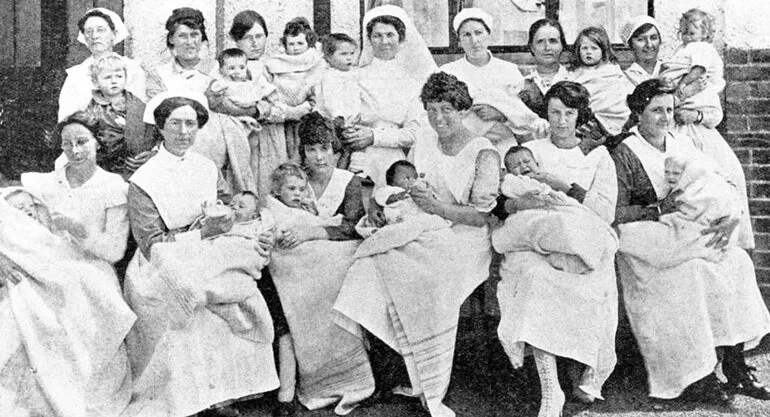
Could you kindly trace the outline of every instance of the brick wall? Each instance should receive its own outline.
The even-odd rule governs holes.
[[[770,294],[770,49],[754,49],[750,50],[730,49],[724,55],[727,84],[724,103],[725,117],[719,129],[742,163],[746,174],[750,205],[756,240],[756,248],[753,255],[760,287],[765,294]]]

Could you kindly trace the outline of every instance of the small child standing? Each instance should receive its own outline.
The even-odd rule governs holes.
[[[342,130],[355,124],[364,124],[372,121],[373,117],[362,114],[362,108],[373,108],[372,104],[364,107],[363,103],[372,103],[373,99],[360,87],[357,77],[356,63],[359,55],[358,45],[354,39],[343,33],[333,33],[322,39],[322,50],[329,67],[320,80],[314,87],[314,93],[316,100],[316,110],[324,117],[334,121],[338,137],[343,137]],[[366,153],[362,151],[353,151],[349,149],[344,149],[337,167],[356,173],[360,173],[368,163]]]
[[[92,91],[92,98],[85,110],[87,114],[97,121],[97,140],[99,144],[97,151],[97,164],[107,171],[118,174],[127,179],[133,172],[126,164],[126,159],[150,150],[154,145],[150,136],[145,137],[145,128],[142,118],[145,108],[145,103],[126,89],[126,64],[124,59],[116,54],[112,53],[104,56],[94,62],[91,68],[92,83],[98,88]]]
[[[605,132],[611,135],[616,135],[620,133],[630,114],[625,97],[633,91],[633,85],[619,66],[606,31],[600,27],[589,27],[582,30],[578,35],[575,42],[575,51],[573,59],[573,70],[570,74],[569,80],[582,84],[590,93],[590,106],[597,120]]]
[[[275,55],[266,60],[265,65],[267,79],[275,86],[278,93],[276,107],[271,113],[270,121],[278,123],[283,122],[285,133],[288,159],[299,163],[299,137],[297,133],[298,120],[312,110],[314,101],[312,93],[312,87],[316,82],[316,78],[324,67],[324,62],[319,52],[316,48],[317,36],[306,19],[302,17],[297,17],[288,22],[285,27],[281,41],[285,53]]]

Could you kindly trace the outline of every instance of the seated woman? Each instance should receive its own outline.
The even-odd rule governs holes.
[[[116,276],[110,264],[82,250],[77,242],[53,233],[47,208],[39,199],[21,187],[11,187],[0,190],[0,273],[0,332],[2,339],[0,353],[0,408],[4,415],[87,416],[119,417],[131,399],[131,374],[123,340],[137,318],[122,299]]]
[[[140,318],[126,340],[135,380],[133,398],[125,416],[187,416],[213,406],[215,412],[222,415],[238,415],[237,410],[228,404],[243,397],[272,390],[278,386],[272,351],[272,325],[252,338],[253,332],[244,332],[216,310],[250,297],[260,297],[256,282],[252,278],[238,286],[206,287],[212,274],[207,270],[191,272],[186,259],[168,255],[182,248],[190,251],[200,247],[201,240],[229,231],[233,223],[232,217],[215,215],[208,210],[200,229],[187,230],[200,214],[203,205],[220,199],[229,200],[223,194],[224,182],[214,163],[191,150],[199,130],[209,119],[203,95],[191,93],[188,97],[175,96],[164,99],[152,110],[158,131],[163,140],[158,152],[131,177],[128,193],[129,219],[139,248],[128,267],[125,289],[126,300]],[[232,268],[229,272],[242,274],[254,265],[242,265],[244,258],[225,254],[208,264]],[[271,323],[266,307],[257,312],[262,323]],[[251,249],[252,259],[259,259],[256,249]],[[262,239],[250,248],[264,244]]]
[[[119,175],[108,172],[97,166],[97,153],[98,143],[96,137],[97,121],[83,111],[78,111],[61,121],[54,130],[54,138],[58,139],[67,161],[65,165],[49,173],[23,173],[20,180],[24,186],[42,199],[50,209],[53,223],[56,228],[67,232],[77,240],[84,252],[112,264],[123,258],[126,248],[129,230],[126,204],[128,186]]]
[[[335,305],[338,324],[356,332],[359,324],[378,339],[403,357],[412,389],[399,391],[420,397],[432,416],[455,416],[454,412],[442,402],[449,386],[461,303],[487,278],[491,256],[491,250],[486,217],[495,205],[499,180],[499,156],[496,149],[488,139],[475,135],[463,125],[463,117],[472,104],[467,85],[452,75],[442,72],[431,75],[422,90],[420,97],[427,112],[430,124],[438,135],[438,141],[415,150],[415,165],[431,187],[413,187],[409,194],[422,211],[450,221],[453,225],[425,231],[412,227],[390,241],[383,241],[377,237],[400,225],[388,225],[363,242],[356,253],[356,258],[348,273]],[[379,390],[393,389],[393,383],[376,374]],[[381,349],[371,353],[373,363],[383,362]]]
[[[622,242],[617,260],[625,307],[648,372],[650,396],[659,399],[681,398],[686,400],[705,401],[723,405],[729,404],[730,400],[727,389],[765,400],[770,399],[770,391],[757,381],[754,371],[744,360],[743,350],[753,348],[770,330],[770,316],[758,289],[752,262],[745,250],[728,244],[740,217],[731,216],[712,222],[711,227],[703,227],[701,234],[714,235],[703,244],[723,250],[725,257],[716,263],[695,255],[677,264],[662,265],[641,259]],[[667,195],[663,161],[672,154],[698,154],[692,138],[668,133],[673,121],[674,97],[661,80],[653,79],[640,83],[628,98],[628,104],[639,123],[630,131],[633,135],[624,140],[613,152],[613,159],[617,168],[618,194],[616,217],[622,240],[634,240],[634,236],[623,236],[636,222],[660,220],[664,215],[677,211],[676,194]],[[723,372],[728,381],[726,388],[714,374],[718,361],[718,350],[723,354]]]
[[[365,214],[362,198],[361,180],[351,172],[335,168],[340,145],[332,123],[315,112],[301,117],[298,129],[300,144],[300,156],[307,173],[307,181],[296,175],[288,175],[283,188],[274,190],[274,194],[281,193],[280,199],[269,196],[267,206],[274,215],[280,236],[269,267],[293,338],[299,376],[298,398],[301,404],[312,410],[336,404],[334,412],[341,415],[349,413],[358,402],[370,396],[374,390],[374,382],[360,331],[351,334],[338,327],[332,320],[332,309],[360,239],[354,227]],[[283,402],[291,399],[278,398]]]
[[[546,255],[534,250],[515,250],[497,244],[495,248],[506,256],[501,266],[502,281],[498,286],[501,319],[498,331],[501,342],[515,368],[522,366],[526,345],[531,348],[540,377],[542,392],[540,416],[560,416],[565,399],[557,375],[555,356],[571,359],[572,394],[581,402],[590,403],[601,396],[602,386],[613,370],[616,362],[614,341],[617,322],[617,293],[613,257],[608,255],[590,271],[579,274],[554,267]],[[589,94],[585,87],[573,82],[563,81],[555,84],[546,95],[551,134],[550,139],[528,142],[525,146],[531,149],[542,171],[535,177],[557,191],[563,192],[590,210],[608,226],[613,221],[617,188],[614,167],[606,148],[599,147],[586,154],[579,147],[580,140],[576,135],[576,127],[590,117]],[[605,243],[604,251],[613,252],[616,248]],[[575,228],[591,228],[586,224],[574,224]]]

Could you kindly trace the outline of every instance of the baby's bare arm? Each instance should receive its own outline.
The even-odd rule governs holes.
[[[683,77],[679,84],[680,88],[681,87],[685,86],[693,82],[698,80],[706,74],[706,69],[702,66],[696,65]]]

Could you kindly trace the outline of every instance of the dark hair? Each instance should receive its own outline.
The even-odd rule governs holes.
[[[266,23],[263,17],[258,12],[251,10],[245,10],[236,14],[233,20],[229,34],[236,42],[239,41],[253,28],[254,24],[259,24],[262,28],[266,37],[268,36],[268,31]]]
[[[673,94],[673,90],[669,89],[664,81],[654,78],[645,81],[639,84],[630,95],[627,95],[626,102],[631,112],[629,119],[625,124],[624,129],[630,128],[638,124],[639,120],[639,116],[645,109],[651,100],[657,96]]]
[[[224,67],[225,63],[223,62],[228,58],[242,58],[247,59],[247,56],[245,52],[238,48],[229,48],[224,50],[219,54],[217,58],[220,68]]]
[[[156,129],[160,130],[164,128],[166,121],[172,112],[177,109],[186,106],[190,106],[195,110],[199,129],[205,125],[209,118],[209,113],[203,105],[197,101],[186,97],[170,97],[165,99],[154,109],[153,113]]]
[[[334,54],[337,50],[339,45],[343,43],[348,43],[354,45],[357,49],[358,45],[357,43],[353,38],[346,34],[342,33],[332,33],[322,38],[322,50],[325,57],[328,57]]]
[[[580,43],[585,39],[589,40],[598,45],[602,52],[602,57],[600,62],[617,64],[617,59],[611,45],[608,34],[604,28],[592,26],[584,29],[578,34],[573,47],[574,50],[572,64],[574,68],[577,68],[585,66],[580,57]]]
[[[113,32],[117,29],[111,17],[102,11],[97,9],[92,9],[87,12],[78,20],[77,25],[81,33],[83,33],[85,24],[88,19],[92,17],[96,17],[101,18],[106,21],[108,25]]]
[[[234,195],[240,195],[249,196],[253,198],[257,204],[258,207],[261,204],[259,196],[255,192],[248,190],[244,190]]]
[[[569,81],[560,81],[555,84],[546,92],[545,97],[546,108],[549,106],[551,99],[559,99],[565,106],[578,110],[577,127],[591,120],[594,116],[592,111],[589,106],[590,94],[584,86],[578,83]]]
[[[286,41],[288,37],[294,37],[303,34],[305,35],[307,43],[310,48],[314,48],[318,40],[318,36],[312,28],[308,20],[303,17],[297,17],[287,22],[283,34],[280,40],[281,44],[286,48]]]
[[[200,30],[202,41],[208,41],[203,14],[199,10],[188,7],[173,9],[171,16],[167,19],[165,27],[167,31],[166,44],[169,49],[173,48],[173,44],[171,43],[171,39],[180,25],[184,25],[194,30]]]
[[[397,160],[386,170],[385,177],[387,185],[393,185],[393,180],[395,176],[396,172],[398,168],[408,168],[413,169],[416,173],[416,167],[410,162],[406,160]]]
[[[508,149],[504,156],[503,161],[507,160],[508,157],[518,153],[521,152],[526,152],[530,154],[530,156],[534,157],[532,150],[524,146],[519,145],[515,145]]]
[[[567,49],[568,47],[562,26],[557,20],[549,18],[544,18],[538,20],[531,25],[529,29],[528,36],[528,46],[532,54],[532,46],[534,42],[537,32],[543,27],[550,26],[556,28],[559,32],[559,36],[560,40],[563,50]]]
[[[431,74],[421,91],[420,98],[425,108],[427,108],[427,104],[444,101],[450,103],[457,110],[466,110],[470,108],[473,103],[466,84],[455,76],[442,71]]]
[[[653,28],[655,29],[658,34],[660,38],[660,34],[659,30],[654,24],[650,23],[644,23],[635,30],[628,39],[628,46],[631,47],[633,38],[637,37]]]
[[[300,118],[297,131],[300,140],[299,147],[299,154],[303,164],[305,160],[305,154],[304,147],[319,144],[331,144],[333,152],[338,152],[341,148],[341,144],[335,132],[334,126],[331,120],[327,119],[315,110]]]
[[[278,196],[280,189],[287,177],[297,177],[307,182],[307,176],[302,167],[294,162],[289,161],[281,164],[270,174],[270,191],[273,196]]]
[[[55,126],[52,137],[52,145],[61,144],[62,138],[62,132],[65,127],[72,124],[79,124],[88,130],[96,140],[98,132],[98,126],[99,128],[98,120],[89,113],[85,111],[77,111],[66,117]]]
[[[474,17],[469,17],[461,22],[458,26],[457,33],[457,34],[459,38],[459,33],[462,28],[464,24],[470,21],[480,22],[487,32],[487,33],[491,33],[491,29],[489,27],[482,19]]]
[[[378,23],[389,25],[394,27],[399,36],[399,42],[403,42],[406,38],[406,27],[404,23],[398,18],[394,16],[388,15],[380,15],[382,16],[377,16],[367,23],[366,28],[367,38],[371,40],[371,37],[374,26]]]

